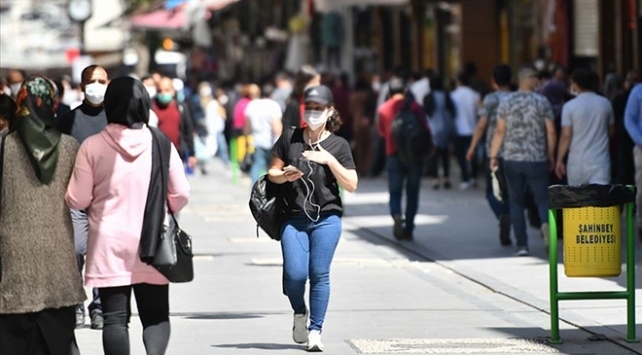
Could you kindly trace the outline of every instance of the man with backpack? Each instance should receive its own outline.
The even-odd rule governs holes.
[[[416,103],[411,94],[407,92],[405,84],[401,78],[394,78],[389,81],[390,98],[379,109],[378,133],[386,140],[387,166],[390,198],[389,202],[391,214],[394,220],[393,234],[397,240],[413,240],[414,220],[418,210],[422,171],[423,171],[422,162],[431,149],[431,136],[422,107]],[[406,188],[406,208],[404,221],[401,203],[404,184]]]

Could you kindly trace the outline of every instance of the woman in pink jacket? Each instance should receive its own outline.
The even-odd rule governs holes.
[[[78,153],[75,167],[66,195],[66,201],[70,208],[81,210],[87,209],[90,224],[85,279],[86,286],[99,288],[105,322],[103,332],[103,346],[106,355],[129,355],[128,323],[131,313],[130,307],[131,293],[133,289],[144,330],[143,337],[147,354],[164,354],[168,345],[170,332],[169,317],[168,280],[154,268],[142,262],[139,256],[139,246],[152,165],[152,136],[146,125],[149,118],[150,99],[142,83],[134,79],[126,77],[114,79],[106,90],[105,107],[108,125],[102,132],[85,140]],[[189,187],[178,152],[172,146],[167,198],[170,209],[176,214],[188,203]]]

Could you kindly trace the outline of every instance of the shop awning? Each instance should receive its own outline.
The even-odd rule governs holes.
[[[164,9],[160,9],[149,13],[133,16],[129,20],[133,27],[137,28],[154,29],[180,29],[184,27],[186,23],[186,19],[184,11],[180,10],[176,11]]]
[[[377,6],[392,6],[408,4],[411,0],[315,0],[315,3],[318,9],[322,11],[332,9],[336,9],[341,7],[350,6],[364,6],[368,5]]]
[[[156,10],[148,13],[132,16],[129,20],[132,26],[136,28],[159,30],[165,29],[176,30],[187,28],[187,18],[185,10],[191,1],[200,2],[200,5],[210,11],[215,11],[220,10],[231,4],[240,1],[238,0],[168,0],[165,4],[165,8]]]

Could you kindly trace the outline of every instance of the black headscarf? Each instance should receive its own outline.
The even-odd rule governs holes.
[[[16,102],[18,106],[18,113],[11,123],[10,130],[16,131],[27,152],[28,157],[38,179],[45,184],[50,184],[54,177],[59,155],[59,145],[61,138],[61,134],[55,127],[54,118],[58,103],[58,94],[55,84],[50,80],[42,76],[33,76],[25,80],[17,94]]]
[[[149,121],[150,107],[150,99],[146,89],[140,81],[130,77],[120,77],[111,81],[106,91],[104,103],[105,105],[105,111],[108,123],[120,124],[132,128],[140,128]]]

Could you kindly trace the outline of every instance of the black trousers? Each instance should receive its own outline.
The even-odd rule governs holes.
[[[148,355],[164,355],[167,348],[170,334],[168,285],[135,284],[137,285],[105,288],[99,288],[100,297],[102,301],[104,321],[103,336],[103,347],[106,355],[130,355],[130,347],[128,331],[128,325],[131,315],[131,294],[133,288],[143,329],[143,341]]]
[[[56,309],[46,309],[40,312],[16,314],[0,314],[0,354],[23,355],[79,355],[74,335],[75,325],[75,306]]]

